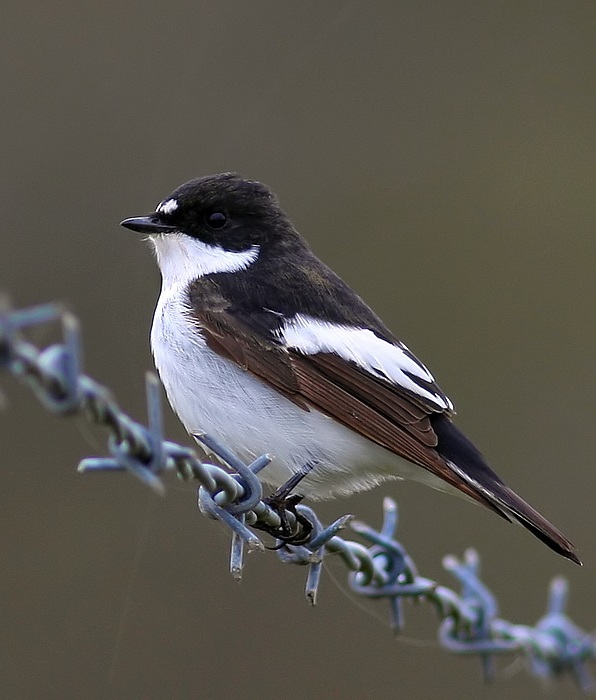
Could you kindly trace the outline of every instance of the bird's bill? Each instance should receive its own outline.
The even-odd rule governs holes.
[[[150,234],[171,233],[177,231],[176,227],[171,226],[160,221],[157,215],[152,215],[128,218],[122,221],[120,225],[131,230],[139,233]]]

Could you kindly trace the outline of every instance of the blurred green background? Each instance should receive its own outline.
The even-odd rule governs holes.
[[[454,584],[441,567],[442,555],[478,547],[486,581],[498,594],[504,618],[531,624],[542,614],[549,579],[562,572],[572,581],[571,614],[586,629],[596,625],[593,438],[594,428],[596,149],[596,6],[591,2],[164,2],[26,3],[4,0],[0,43],[2,244],[0,284],[19,306],[52,300],[64,301],[83,322],[86,371],[113,388],[123,407],[135,417],[145,418],[143,372],[152,366],[147,335],[160,279],[147,245],[117,225],[122,218],[150,211],[173,187],[194,176],[230,170],[267,182],[319,255],[352,284],[431,369],[458,408],[458,424],[477,442],[500,475],[575,541],[586,564],[582,570],[557,557],[529,534],[482,510],[415,485],[396,484],[319,508],[328,520],[347,512],[378,525],[384,493],[398,498],[401,516],[399,534],[425,575]],[[435,644],[436,616],[428,606],[407,606],[406,640],[391,637],[384,604],[363,604],[346,593],[344,569],[330,560],[315,610],[301,598],[305,570],[281,565],[273,554],[250,557],[240,586],[227,573],[228,533],[196,512],[194,489],[169,479],[166,499],[159,499],[130,476],[77,476],[78,459],[107,452],[103,432],[46,414],[26,390],[2,378],[8,409],[0,414],[2,528],[0,687],[9,698],[430,698],[540,698],[545,688],[508,659],[499,682],[484,687],[478,660],[450,656]],[[576,697],[574,685],[567,679],[551,688],[550,697]],[[189,442],[168,409],[167,435]],[[53,333],[42,329],[32,335],[40,344],[53,340]]]

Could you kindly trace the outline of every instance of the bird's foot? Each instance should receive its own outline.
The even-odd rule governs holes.
[[[288,545],[293,545],[297,546],[305,544],[310,538],[313,528],[312,523],[297,510],[296,506],[303,500],[304,496],[299,494],[291,494],[294,489],[307,475],[315,465],[309,464],[296,473],[267,498],[262,500],[279,516],[280,526],[273,526],[265,524],[254,525],[259,529],[266,532],[278,540],[279,544],[270,549],[276,550]],[[288,518],[288,514],[292,514],[293,518]]]

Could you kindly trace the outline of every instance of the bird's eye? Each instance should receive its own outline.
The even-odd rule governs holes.
[[[221,229],[227,223],[227,218],[225,214],[221,212],[216,211],[211,213],[207,215],[207,223],[211,228],[216,229]]]

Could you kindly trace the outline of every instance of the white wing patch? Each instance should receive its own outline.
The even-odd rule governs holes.
[[[162,214],[167,215],[171,213],[177,209],[179,205],[177,199],[171,198],[161,202],[156,208],[156,212]]]
[[[279,332],[279,338],[288,347],[309,355],[321,352],[333,353],[347,361],[352,361],[367,372],[374,376],[398,385],[434,403],[438,408],[452,410],[453,404],[442,395],[419,385],[409,374],[431,384],[435,380],[426,367],[417,361],[403,344],[396,345],[383,340],[368,329],[351,327],[319,320],[298,313],[291,320],[286,322]]]

